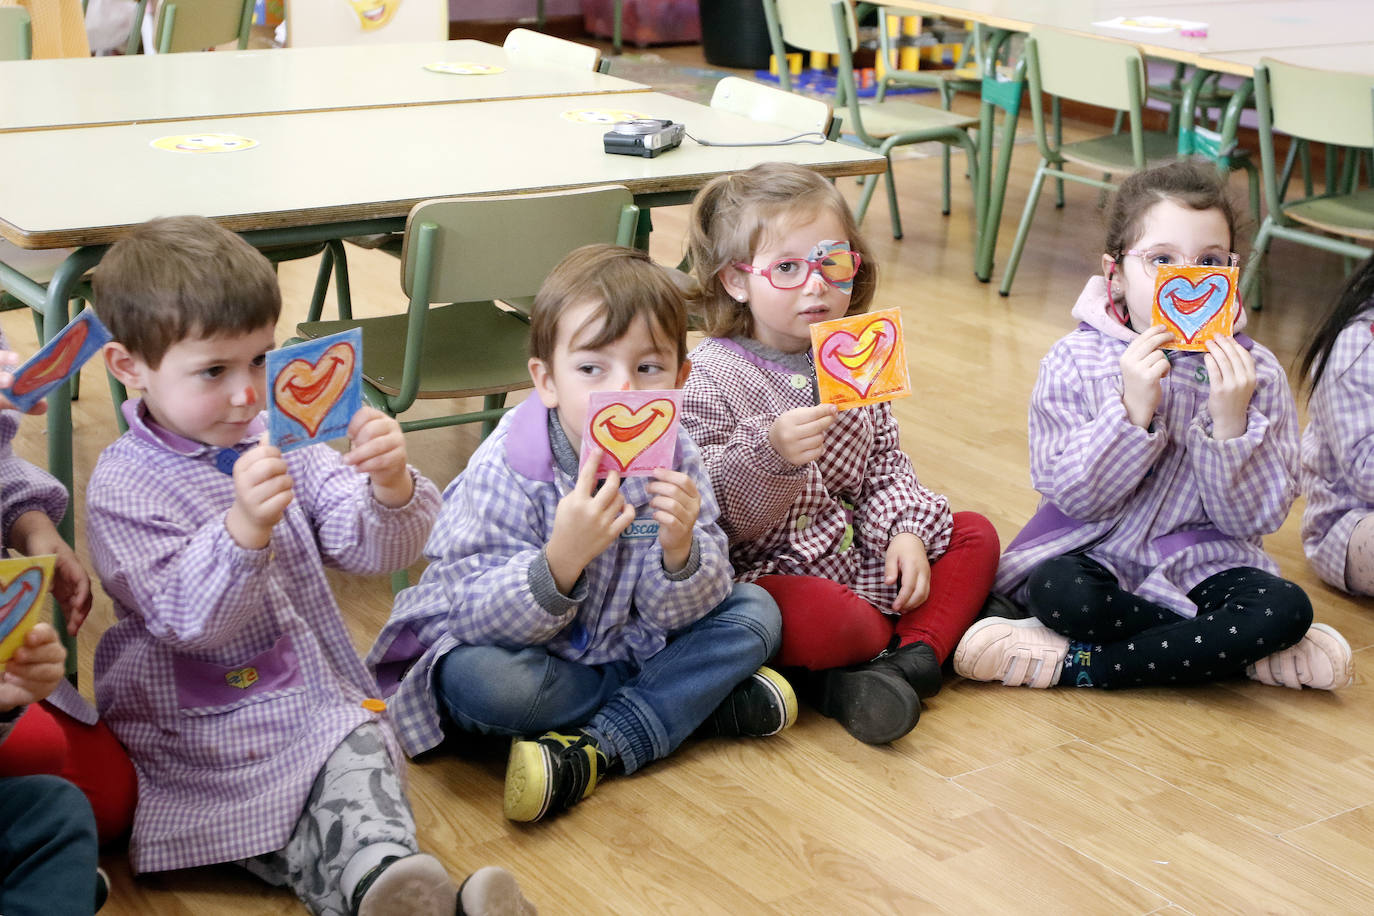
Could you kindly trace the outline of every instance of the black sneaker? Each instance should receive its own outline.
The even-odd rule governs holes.
[[[941,667],[934,650],[929,644],[919,641],[900,647],[886,650],[870,661],[858,667],[874,670],[886,670],[907,681],[922,700],[934,696],[941,690],[943,678]]]
[[[458,899],[458,890],[441,862],[429,854],[416,853],[402,857],[386,857],[362,878],[353,890],[351,903],[355,916],[446,916],[454,912]]]
[[[97,866],[95,899],[93,912],[98,912],[108,900],[110,892],[110,882],[107,873],[101,868]]]
[[[903,678],[884,668],[871,668],[867,664],[848,668],[832,669],[813,674],[810,686],[816,707],[822,714],[835,719],[855,738],[867,744],[886,744],[904,736],[916,725],[920,715],[920,701],[913,687]]]
[[[737,737],[741,736],[764,737],[776,734],[792,725],[797,717],[797,700],[792,687],[782,675],[764,665],[745,680],[738,684],[699,728],[698,735],[705,736]]]
[[[608,767],[608,759],[592,740],[583,734],[569,735],[547,732],[537,740],[514,740],[511,745],[505,781],[504,813],[507,819],[531,823],[572,806],[592,793]]]

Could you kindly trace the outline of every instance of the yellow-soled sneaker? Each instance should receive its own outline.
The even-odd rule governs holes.
[[[700,732],[702,736],[736,737],[740,736],[763,737],[774,735],[789,727],[796,721],[798,710],[796,695],[788,681],[779,672],[762,665],[748,678],[737,684],[701,727]]]
[[[592,793],[608,765],[607,757],[590,738],[582,734],[567,735],[548,732],[537,739],[512,741],[505,780],[504,807],[505,816],[512,821],[533,822],[574,805]]]

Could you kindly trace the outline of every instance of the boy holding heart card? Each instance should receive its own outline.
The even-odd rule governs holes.
[[[544,282],[531,311],[531,375],[536,393],[506,415],[445,493],[443,510],[426,550],[430,563],[418,585],[403,591],[368,660],[384,687],[396,685],[390,703],[406,750],[413,755],[438,745],[448,733],[467,731],[512,736],[505,786],[505,814],[514,821],[536,821],[588,796],[612,766],[630,773],[671,752],[694,731],[726,736],[775,734],[795,719],[795,698],[787,681],[761,665],[778,647],[778,610],[765,591],[734,584],[713,495],[698,451],[676,424],[678,389],[691,369],[685,358],[686,313],[680,289],[643,251],[593,244],[568,254]],[[665,461],[645,469],[637,457],[663,443]]]
[[[1299,586],[1280,577],[1260,538],[1281,526],[1297,491],[1298,423],[1286,373],[1269,350],[1242,333],[1246,314],[1236,310],[1233,331],[1209,338],[1199,353],[1178,348],[1203,331],[1207,309],[1229,311],[1236,217],[1225,187],[1211,163],[1180,161],[1130,176],[1122,183],[1109,212],[1102,276],[1091,279],[1072,311],[1079,324],[1044,357],[1030,407],[1031,476],[1042,497],[1040,509],[1003,554],[995,587],[1026,605],[1031,618],[985,617],[968,630],[954,655],[955,671],[971,679],[1042,688],[1059,684],[1107,688],[1194,684],[1242,675],[1270,685],[1335,689],[1351,680],[1351,648],[1333,628],[1312,622],[1312,605]],[[1199,269],[1200,277],[1159,282],[1158,274],[1181,264]],[[1170,297],[1162,321],[1151,318],[1164,297]]]
[[[706,458],[737,575],[768,590],[779,603],[784,625],[777,663],[799,669],[803,695],[862,742],[880,744],[900,739],[917,724],[922,701],[941,689],[941,665],[986,599],[997,561],[998,537],[988,520],[973,512],[952,513],[946,498],[922,486],[900,445],[898,425],[887,399],[908,388],[897,323],[889,313],[867,313],[876,292],[877,268],[844,198],[826,179],[800,166],[772,163],[711,181],[697,196],[690,219],[690,252],[707,339],[692,352],[694,370],[684,389],[684,424]],[[853,326],[830,326],[813,353],[814,328],[852,315]]]
[[[459,890],[440,861],[420,851],[400,779],[404,762],[374,680],[357,656],[326,577],[326,565],[359,574],[384,574],[416,559],[439,508],[438,489],[407,465],[405,441],[395,420],[364,406],[346,427],[353,448],[344,455],[321,443],[284,453],[265,439],[266,354],[273,349],[281,299],[272,265],[240,237],[201,217],[173,217],[144,223],[112,247],[94,274],[95,308],[114,337],[103,353],[110,373],[143,396],[122,405],[130,430],[101,454],[86,492],[91,555],[118,618],[97,647],[94,669],[98,707],[138,764],[139,796],[130,845],[130,863],[137,874],[232,861],[272,884],[290,886],[312,913],[334,915],[524,913],[525,902],[511,875],[497,868],[480,869]]]

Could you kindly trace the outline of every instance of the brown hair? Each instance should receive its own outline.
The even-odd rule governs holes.
[[[585,347],[596,349],[620,339],[638,316],[644,316],[656,341],[665,339],[676,348],[679,366],[685,361],[687,320],[684,294],[665,269],[654,263],[645,251],[607,244],[594,244],[578,248],[565,257],[546,278],[535,298],[530,317],[530,355],[548,364],[552,362],[559,322],[568,308],[590,302],[598,303],[599,307],[588,321],[601,321],[601,331]]]
[[[719,279],[719,273],[738,262],[749,262],[783,221],[802,222],[816,218],[828,209],[841,221],[848,244],[863,256],[854,283],[848,315],[866,311],[876,291],[877,264],[843,196],[829,181],[813,171],[790,163],[762,163],[745,171],[716,178],[703,187],[694,200],[689,221],[689,256],[697,285],[692,304],[706,334],[719,337],[753,335],[753,319],[748,307],[734,300]]]
[[[1123,181],[1108,210],[1105,252],[1117,261],[1139,239],[1146,214],[1156,203],[1168,199],[1198,211],[1219,209],[1226,220],[1233,251],[1237,241],[1238,216],[1224,180],[1213,165],[1200,160],[1178,160],[1164,165],[1132,174]]]
[[[263,255],[236,234],[201,216],[179,216],[154,219],[135,227],[130,234],[113,245],[95,271],[93,280],[94,310],[115,339],[155,370],[170,347],[187,338],[244,334],[277,322],[281,308],[281,295],[273,267]]]

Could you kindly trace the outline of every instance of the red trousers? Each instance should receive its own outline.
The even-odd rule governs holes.
[[[761,577],[756,583],[770,592],[779,606],[782,619],[782,646],[772,662],[780,666],[822,670],[865,662],[889,647],[895,634],[898,646],[920,641],[929,644],[943,664],[988,597],[997,566],[1001,547],[996,531],[988,520],[975,512],[954,513],[952,539],[946,552],[931,567],[930,589],[926,602],[894,618],[840,583],[819,577],[778,575]]]
[[[125,835],[131,825],[137,796],[136,774],[126,751],[103,721],[89,727],[47,703],[38,703],[27,708],[0,748],[0,777],[47,774],[59,776],[76,785],[88,799],[95,815],[99,839],[102,844]]]

